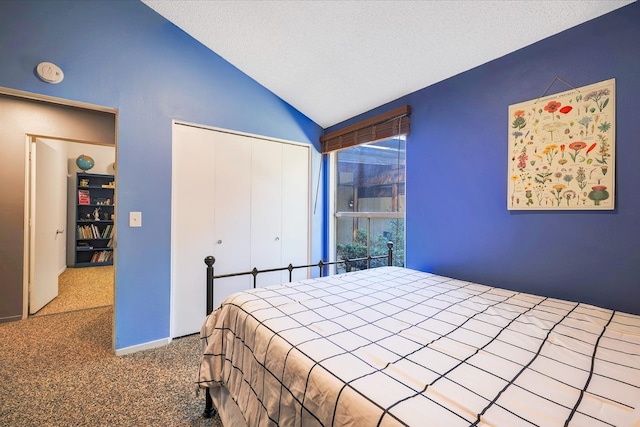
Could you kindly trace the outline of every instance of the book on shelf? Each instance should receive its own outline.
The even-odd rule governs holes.
[[[91,202],[90,194],[89,190],[82,189],[78,189],[78,204],[83,205],[89,205]]]
[[[112,251],[102,250],[104,251],[96,251],[94,252],[90,261],[92,263],[100,263],[107,262],[111,261],[112,257]]]
[[[101,235],[100,231],[95,224],[90,224],[88,225],[79,225],[77,228],[77,235],[78,239],[100,239]]]
[[[101,238],[111,238],[113,234],[113,225],[111,224],[107,224],[109,225],[106,225],[102,233]]]

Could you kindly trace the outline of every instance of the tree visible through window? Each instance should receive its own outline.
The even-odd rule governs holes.
[[[387,254],[388,241],[394,242],[394,265],[404,266],[405,206],[405,136],[401,136],[372,143],[360,145],[338,151],[336,157],[337,162],[336,175],[336,251],[337,259],[350,259]],[[361,269],[366,267],[366,261],[351,264],[352,269]],[[385,265],[386,259],[372,261],[372,266]],[[338,272],[345,271],[345,265],[338,265]]]

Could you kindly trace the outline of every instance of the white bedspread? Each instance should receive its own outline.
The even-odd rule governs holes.
[[[228,390],[250,426],[474,426],[635,426],[640,424],[640,317],[587,305],[514,292],[396,267],[383,267],[233,294],[204,323],[201,332],[204,353],[197,380],[201,387],[220,385]]]

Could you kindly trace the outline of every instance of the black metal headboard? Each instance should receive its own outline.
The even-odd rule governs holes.
[[[213,311],[213,300],[214,280],[216,279],[248,275],[253,275],[253,288],[256,288],[257,278],[257,274],[289,270],[289,282],[292,282],[292,270],[302,268],[318,267],[320,278],[324,275],[325,266],[344,264],[347,272],[351,271],[352,263],[362,261],[366,261],[366,269],[371,268],[371,260],[387,258],[387,266],[392,266],[393,260],[393,242],[387,242],[388,252],[384,255],[362,257],[364,258],[347,259],[330,262],[319,261],[318,263],[314,264],[294,266],[290,264],[286,267],[259,270],[255,267],[250,271],[218,275],[214,275],[214,268],[215,258],[212,256],[208,256],[203,260],[207,266],[207,293],[206,297],[207,303],[207,316]]]

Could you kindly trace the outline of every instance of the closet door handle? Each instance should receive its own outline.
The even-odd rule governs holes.
[[[280,239],[281,238],[277,237],[276,236],[275,241],[279,241]]]
[[[217,243],[218,244],[222,244],[222,240],[218,240]]]

